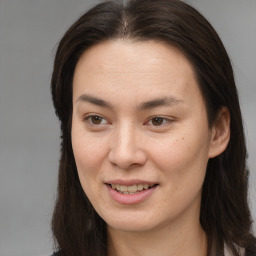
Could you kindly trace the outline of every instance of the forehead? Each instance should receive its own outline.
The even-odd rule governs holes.
[[[172,69],[176,66],[177,67],[176,72],[182,71],[178,66],[183,65],[183,71],[188,71],[194,73],[191,65],[182,53],[175,47],[159,41],[125,41],[121,39],[103,42],[90,48],[83,53],[77,64],[76,69],[80,69],[82,65],[88,67],[95,72],[134,72],[159,72],[157,71],[166,72],[170,72],[169,64],[173,64]],[[129,66],[129,70],[125,69]]]
[[[176,48],[162,42],[150,41],[137,42],[120,40],[115,40],[98,44],[85,51],[79,60],[75,69],[73,82],[74,98],[79,97],[83,93],[102,93],[114,95],[118,97],[134,94],[136,97],[140,95],[148,96],[152,93],[160,97],[168,91],[176,97],[181,97],[192,96],[199,93],[199,89],[193,68],[185,56]]]

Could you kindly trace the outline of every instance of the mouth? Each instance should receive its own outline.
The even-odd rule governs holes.
[[[141,180],[123,180],[115,179],[117,180],[107,181],[105,184],[108,189],[110,197],[116,202],[119,204],[124,205],[136,205],[145,202],[154,195],[157,195],[157,188],[160,184]]]
[[[112,184],[106,184],[114,190],[121,194],[130,195],[132,195],[140,193],[143,191],[152,189],[154,187],[158,186],[158,184],[138,184],[130,185]]]

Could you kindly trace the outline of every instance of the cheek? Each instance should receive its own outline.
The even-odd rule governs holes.
[[[204,178],[207,164],[208,160],[208,145],[207,134],[203,135],[203,133],[193,134],[188,132],[174,138],[170,138],[158,143],[154,143],[154,149],[151,150],[153,160],[155,165],[171,180],[174,185],[183,184],[186,182],[190,182],[192,178],[194,181],[197,177],[200,181]]]
[[[162,141],[155,141],[153,145],[155,146],[151,149],[151,154],[154,155],[154,159],[160,164],[164,166],[169,166],[174,168],[183,164],[188,161],[193,157],[195,150],[192,145],[193,144],[191,140],[185,136],[181,136],[177,138],[167,138]]]
[[[85,132],[83,128],[80,128],[73,124],[72,131],[72,146],[75,160],[80,181],[85,191],[89,187],[94,184],[90,181],[97,179],[102,162],[107,153],[106,145],[107,145],[103,138],[99,138],[92,136],[89,132]]]
[[[93,164],[97,162],[97,158],[99,160],[104,152],[103,143],[97,143],[98,141],[92,139],[85,135],[83,135],[83,136],[75,138],[72,141],[72,145],[75,157],[78,162],[81,162],[85,164]]]

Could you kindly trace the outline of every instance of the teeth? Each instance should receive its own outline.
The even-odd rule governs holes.
[[[132,185],[134,186],[130,186],[126,187],[128,188],[128,192],[136,192],[137,190],[137,185]]]
[[[123,185],[122,184],[119,188],[119,190],[123,192],[127,192],[128,191],[128,187]]]
[[[149,185],[148,184],[144,184],[143,187],[144,189],[148,189],[149,187]]]
[[[126,194],[134,194],[139,192],[143,190],[143,189],[146,190],[152,187],[153,187],[153,185],[151,186],[148,184],[137,184],[129,186],[122,185],[116,184],[111,184],[112,189],[114,189],[121,193]]]
[[[138,186],[137,184],[137,188],[139,191],[143,190],[144,186],[143,184],[139,184]]]

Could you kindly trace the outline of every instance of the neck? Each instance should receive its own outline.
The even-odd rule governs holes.
[[[108,255],[111,256],[144,256],[142,255],[153,256],[157,255],[160,256],[207,256],[207,240],[205,232],[203,231],[199,222],[190,224],[182,222],[184,223],[160,227],[153,230],[136,232],[131,232],[116,230],[109,227],[108,230],[108,242],[109,250]]]

